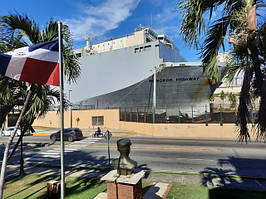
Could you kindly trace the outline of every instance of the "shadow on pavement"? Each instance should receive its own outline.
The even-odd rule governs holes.
[[[233,198],[250,199],[252,198],[261,199],[266,197],[266,175],[265,171],[266,167],[266,160],[262,159],[252,159],[242,158],[230,157],[227,159],[220,159],[217,164],[222,168],[205,168],[205,171],[200,172],[203,176],[201,182],[202,186],[215,187],[210,189],[209,190],[209,199],[219,199],[226,198],[228,199]],[[226,169],[230,167],[232,169]]]
[[[76,167],[65,169],[66,183],[66,192],[67,196],[75,196],[91,190],[95,192],[88,194],[91,195],[85,198],[94,198],[97,194],[101,192],[106,191],[106,187],[105,182],[101,182],[99,178],[106,174],[109,170],[109,163],[108,159],[104,156],[97,156],[92,152],[88,152],[78,151],[78,156],[76,151],[67,151],[65,157],[65,166],[72,164]],[[60,157],[56,158],[50,157],[48,162],[45,162],[46,155],[38,152],[42,151],[41,147],[35,147],[27,146],[23,151],[32,151],[37,154],[38,154],[38,158],[44,158],[43,162],[39,163],[42,165],[25,165],[25,173],[30,174],[34,173],[38,175],[37,177],[27,180],[28,175],[22,176],[17,176],[19,168],[18,167],[11,169],[9,169],[7,173],[8,179],[6,183],[5,194],[5,198],[37,198],[39,199],[46,198],[47,182],[51,180],[60,180]],[[15,163],[19,159],[20,153],[18,150],[11,159],[11,162]],[[151,170],[145,165],[139,165],[136,169],[136,171],[145,169],[146,170]],[[21,184],[16,190],[11,188],[17,183]],[[29,154],[24,157],[29,157],[34,154]]]

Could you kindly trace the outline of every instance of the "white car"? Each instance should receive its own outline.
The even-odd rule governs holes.
[[[5,136],[11,136],[11,134],[14,130],[16,128],[13,127],[11,127],[7,129],[3,131],[2,130],[2,135]],[[21,134],[21,130],[19,129],[17,129],[16,136],[20,136]]]

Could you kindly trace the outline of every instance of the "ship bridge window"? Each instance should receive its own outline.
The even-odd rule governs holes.
[[[81,57],[81,53],[77,53],[76,55],[77,57]]]
[[[159,44],[156,44],[155,47],[159,47]]]
[[[151,48],[151,45],[147,45],[146,47],[145,45],[145,49]]]

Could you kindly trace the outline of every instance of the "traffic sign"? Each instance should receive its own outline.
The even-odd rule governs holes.
[[[110,140],[112,136],[112,133],[111,132],[107,130],[104,135],[104,136],[106,140]]]

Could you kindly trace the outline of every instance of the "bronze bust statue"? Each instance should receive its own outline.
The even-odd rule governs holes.
[[[112,161],[112,165],[113,165],[116,170],[117,168],[117,173],[120,175],[131,175],[135,167],[137,166],[137,162],[129,158],[130,148],[131,143],[130,139],[126,138],[122,138],[124,139],[119,139],[117,142],[117,148],[120,153],[120,157],[119,158]]]

